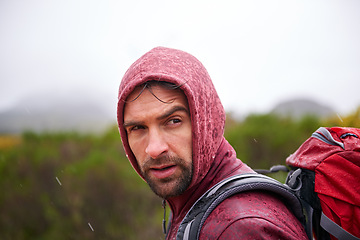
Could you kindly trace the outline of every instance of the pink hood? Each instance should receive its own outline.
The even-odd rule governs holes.
[[[142,177],[135,158],[130,148],[128,143],[125,129],[123,127],[123,115],[124,103],[128,95],[133,91],[135,87],[149,80],[159,80],[173,83],[180,85],[187,98],[189,106],[192,125],[193,169],[193,176],[192,181],[188,189],[182,195],[167,200],[172,211],[172,215],[171,226],[167,235],[167,239],[173,239],[182,220],[187,212],[193,204],[204,192],[217,183],[222,180],[233,175],[252,171],[249,167],[236,158],[236,154],[233,148],[223,137],[225,120],[225,112],[211,80],[204,66],[193,56],[185,52],[173,49],[158,47],[145,54],[132,65],[126,73],[120,85],[118,101],[118,107],[117,116],[120,133],[125,151],[132,165],[139,175]]]
[[[225,119],[225,112],[208,73],[202,64],[193,56],[185,52],[178,50],[161,47],[157,47],[148,52],[131,65],[125,74],[120,85],[118,99],[117,119],[121,137],[125,151],[133,167],[141,177],[142,177],[136,160],[129,146],[125,130],[123,127],[123,115],[124,103],[128,95],[133,91],[135,87],[147,81],[152,80],[166,81],[178,85],[180,85],[188,100],[192,124],[193,154],[193,179],[190,188],[200,182],[209,171],[223,138]]]

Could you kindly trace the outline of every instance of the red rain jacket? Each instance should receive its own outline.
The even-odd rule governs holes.
[[[130,162],[138,174],[142,177],[135,158],[128,144],[125,130],[123,126],[123,111],[126,98],[133,91],[135,87],[149,80],[158,80],[178,84],[187,97],[192,125],[193,153],[193,177],[189,188],[180,196],[166,199],[172,211],[172,218],[166,239],[175,239],[178,228],[185,215],[198,198],[210,188],[221,180],[234,175],[253,171],[240,160],[236,158],[236,153],[229,143],[223,138],[225,119],[225,112],[210,77],[202,64],[193,56],[185,52],[173,49],[158,47],[145,54],[128,69],[123,78],[119,89],[117,119],[124,148]],[[308,239],[302,226],[282,202],[274,196],[259,192],[252,192],[235,195],[224,201],[213,211],[207,219],[200,233],[200,239],[300,239]]]

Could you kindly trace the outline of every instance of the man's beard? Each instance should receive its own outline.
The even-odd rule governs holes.
[[[193,171],[192,162],[189,164],[181,158],[168,156],[164,156],[156,159],[149,158],[151,159],[146,160],[144,164],[140,166],[142,175],[154,193],[160,197],[166,199],[170,197],[178,196],[182,194],[186,191],[190,184],[192,179],[192,175]],[[169,178],[158,179],[150,175],[149,172],[151,166],[160,165],[163,164],[163,165],[170,164],[175,164],[181,170],[180,174],[170,176]]]

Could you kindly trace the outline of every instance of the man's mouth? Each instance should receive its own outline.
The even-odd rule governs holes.
[[[163,165],[161,166],[155,166],[150,168],[149,171],[155,178],[162,179],[170,177],[176,171],[177,165]]]

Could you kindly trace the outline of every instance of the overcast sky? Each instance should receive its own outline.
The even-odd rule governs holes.
[[[49,93],[48,98],[59,93],[65,98],[71,98],[78,91],[92,97],[104,100],[104,104],[114,111],[115,115],[117,91],[121,78],[129,66],[144,53],[157,46],[164,46],[180,49],[191,53],[204,64],[211,76],[227,111],[242,113],[267,111],[281,101],[297,97],[309,98],[330,106],[341,114],[347,114],[360,106],[360,0],[313,0],[305,1],[283,0],[279,1],[265,0],[232,1],[190,0],[175,1],[171,0],[162,1],[152,0],[134,1],[124,0],[102,1],[88,0],[0,0],[0,109],[9,108],[20,99],[30,95]]]

